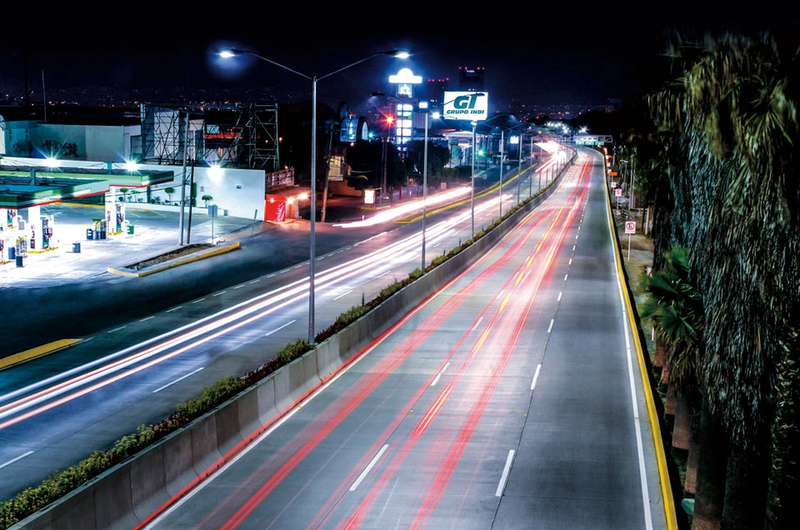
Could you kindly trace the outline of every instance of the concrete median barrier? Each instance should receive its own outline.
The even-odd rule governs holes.
[[[343,364],[342,358],[340,352],[340,339],[338,334],[318,345],[314,352],[317,362],[317,375],[320,380],[324,382],[328,377],[340,369]]]
[[[165,456],[165,450],[166,444],[156,444],[150,449],[131,461],[130,467],[131,485],[131,495],[134,514],[139,522],[144,519],[150,514],[155,512],[170,500],[170,496],[167,490],[167,482]]]

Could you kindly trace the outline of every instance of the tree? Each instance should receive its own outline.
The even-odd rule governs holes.
[[[164,189],[165,193],[168,195],[168,199],[171,203],[172,199],[172,195],[175,191],[174,188],[170,187],[168,187]]]
[[[705,325],[705,355],[699,383],[703,397],[701,430],[707,446],[701,454],[694,523],[696,527],[755,528],[782,528],[798,521],[798,505],[787,500],[798,497],[798,462],[794,456],[798,439],[797,370],[800,293],[796,287],[800,278],[800,234],[798,227],[800,196],[794,158],[797,143],[796,58],[792,49],[784,56],[768,33],[752,37],[727,34],[700,42],[678,40],[674,52],[681,75],[649,101],[655,121],[664,134],[668,166],[662,170],[668,178],[673,199],[670,220],[672,241],[686,246],[694,257],[691,270],[704,301]],[[717,503],[718,487],[725,487],[721,521],[712,522],[709,509]],[[721,465],[713,465],[728,445],[726,476],[719,477]]]
[[[203,200],[207,209],[208,206],[208,202],[214,199],[213,198],[211,195],[210,195],[206,194],[201,197],[201,200]]]
[[[450,152],[449,148],[429,140],[428,143],[427,164],[428,168],[428,185],[434,185],[442,180],[442,169],[450,162]],[[406,160],[407,170],[422,174],[424,167],[424,148],[425,144],[424,140],[415,140],[408,143],[408,154]]]

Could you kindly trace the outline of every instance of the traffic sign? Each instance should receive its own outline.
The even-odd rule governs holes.
[[[625,233],[628,234],[635,234],[636,232],[636,222],[634,221],[626,221],[625,224]]]

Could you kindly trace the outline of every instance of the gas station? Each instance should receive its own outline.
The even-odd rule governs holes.
[[[153,185],[173,182],[174,176],[173,171],[149,171],[103,170],[72,168],[68,170],[50,169],[40,167],[0,166],[0,263],[15,261],[18,267],[24,266],[24,259],[31,253],[45,252],[56,249],[60,240],[58,228],[52,216],[42,215],[40,206],[104,194],[104,218],[95,219],[93,228],[87,229],[86,239],[105,239],[107,234],[132,233],[133,226],[128,224],[125,217],[125,203],[118,199],[122,188],[146,188]],[[75,242],[72,252],[80,252],[80,244]]]

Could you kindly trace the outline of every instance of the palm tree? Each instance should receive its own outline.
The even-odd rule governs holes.
[[[666,373],[669,378],[668,383],[669,393],[676,401],[673,440],[688,438],[688,447],[689,457],[686,473],[687,477],[695,476],[698,446],[698,416],[702,397],[699,391],[699,381],[702,376],[701,366],[704,353],[704,339],[703,334],[704,320],[702,297],[689,278],[690,268],[689,254],[684,247],[674,247],[665,256],[665,266],[645,277],[645,289],[648,294],[639,311],[643,320],[650,323],[656,332],[658,340],[666,350]],[[687,478],[684,485],[686,493],[695,493],[694,481]]]
[[[786,61],[768,34],[753,39],[734,34],[683,46],[683,74],[673,85],[649,99],[655,120],[668,133],[668,151],[683,155],[683,163],[671,156],[668,172],[674,207],[670,217],[672,241],[685,245],[695,258],[692,269],[704,301],[706,352],[699,382],[702,395],[702,434],[708,443],[730,444],[726,480],[703,474],[707,470],[723,471],[718,464],[702,456],[719,458],[721,450],[701,452],[694,526],[698,528],[722,524],[726,528],[780,528],[799,513],[797,504],[785,500],[797,495],[798,462],[792,455],[796,451],[798,409],[794,398],[799,377],[796,370],[800,297],[799,207],[800,199],[793,156],[798,132],[796,101],[791,90],[795,60]],[[718,504],[719,481],[726,486],[721,523],[713,521]]]

